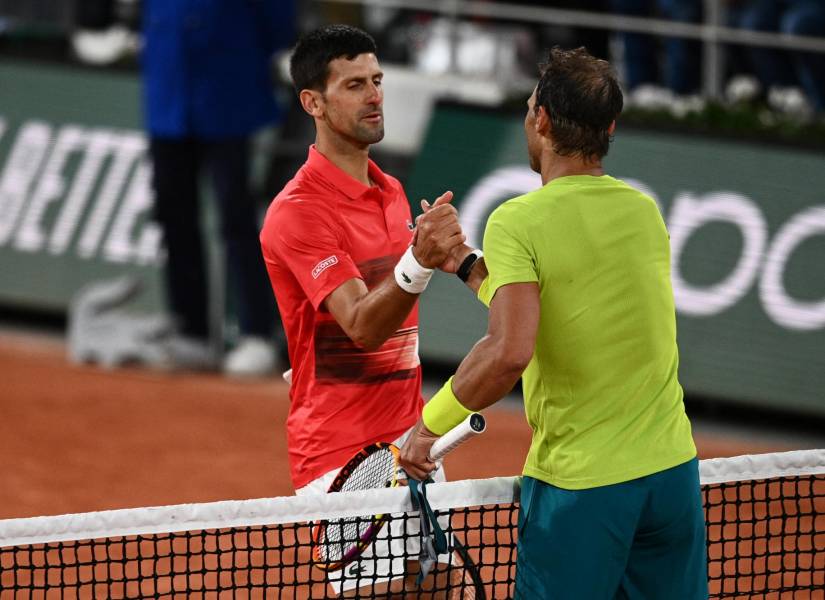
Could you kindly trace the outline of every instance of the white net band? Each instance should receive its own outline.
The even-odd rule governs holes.
[[[403,487],[321,495],[298,496],[115,510],[55,516],[0,520],[0,547],[113,537],[305,522],[326,519],[406,512],[413,510],[408,490]],[[699,462],[702,485],[795,476],[825,474],[825,450],[808,450],[705,460]],[[428,499],[435,510],[511,503],[517,500],[520,482],[519,477],[502,477],[480,480],[465,480],[428,485]]]

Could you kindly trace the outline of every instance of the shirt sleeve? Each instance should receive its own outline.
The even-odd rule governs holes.
[[[354,278],[362,278],[362,275],[342,242],[342,237],[328,217],[319,211],[314,211],[299,202],[282,206],[277,217],[266,224],[267,230],[263,232],[262,239],[268,247],[264,252],[277,256],[293,275],[316,310],[328,295],[345,282]]]
[[[488,306],[499,288],[505,285],[516,283],[539,282],[534,258],[523,230],[515,219],[514,211],[502,210],[503,206],[491,214],[486,226],[483,242],[484,259],[488,274],[478,290],[478,299]]]

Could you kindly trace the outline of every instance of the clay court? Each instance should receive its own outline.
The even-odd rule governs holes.
[[[293,494],[287,466],[284,424],[288,408],[288,388],[279,378],[252,382],[234,381],[215,375],[161,373],[134,368],[110,371],[67,363],[62,340],[9,333],[0,334],[0,452],[4,460],[4,484],[0,489],[0,519],[132,507],[266,497]],[[515,407],[488,410],[488,429],[482,438],[456,450],[445,462],[451,479],[518,475],[528,446],[529,431],[522,413]],[[696,439],[701,458],[795,449],[790,443],[735,437],[723,432],[707,433],[697,426]]]
[[[145,506],[267,497],[293,494],[287,465],[284,427],[289,403],[287,385],[278,378],[256,382],[234,381],[215,375],[154,372],[136,368],[106,371],[94,366],[74,366],[67,361],[62,339],[3,332],[0,336],[0,450],[4,459],[4,484],[0,489],[0,519]],[[479,478],[519,474],[529,443],[529,430],[520,409],[510,407],[488,410],[488,429],[484,436],[451,453],[446,463],[450,479]],[[718,432],[708,433],[696,426],[696,440],[701,458],[797,449],[789,442]]]
[[[288,409],[288,386],[277,377],[262,381],[234,381],[217,375],[168,373],[131,368],[109,371],[93,366],[69,364],[61,338],[6,332],[0,335],[0,406],[0,450],[4,459],[4,484],[0,489],[0,519],[124,508],[258,498],[293,494],[287,466],[284,424]],[[709,534],[739,541],[712,544],[711,590],[718,594],[722,572],[737,592],[723,597],[748,598],[765,584],[798,591],[769,598],[825,598],[798,587],[822,589],[824,533],[781,538],[783,532],[822,531],[822,481],[810,484],[807,493],[820,492],[801,509],[793,484],[780,484],[766,506],[772,519],[761,532],[756,523],[745,537],[739,521],[752,519],[754,506],[735,488],[714,490],[706,500],[717,506],[724,495],[727,506],[708,513],[713,522],[730,524],[712,526]],[[313,587],[283,588],[289,597],[327,597],[322,576],[310,567],[307,538],[297,550],[295,539],[273,538],[262,546],[276,548],[276,554],[264,553],[249,535],[229,532],[231,546],[244,548],[225,571],[219,554],[207,550],[205,539],[185,537],[181,547],[175,540],[119,542],[105,550],[117,562],[135,553],[143,562],[121,562],[126,584],[83,592],[80,597],[153,597],[184,589],[212,589],[216,582],[233,598],[236,586],[291,585],[290,581],[317,581]],[[450,454],[445,464],[451,479],[483,478],[518,474],[529,444],[529,430],[519,407],[511,402],[487,411],[488,431]],[[811,447],[818,439],[770,436],[695,418],[694,432],[701,459]],[[199,563],[194,575],[150,577],[129,574],[129,567],[150,560],[154,574],[179,553]],[[484,581],[497,581],[495,553],[513,550],[477,550]],[[57,549],[23,558],[24,564],[59,564],[64,550]],[[507,537],[515,522],[503,512],[500,531]],[[492,584],[493,597],[507,597],[508,584]],[[65,576],[69,571],[46,570],[33,577]],[[280,567],[297,563],[303,566],[285,576]],[[77,550],[89,562],[98,550]],[[753,557],[744,562],[730,554],[739,551]],[[270,569],[249,567],[265,558]],[[487,545],[501,533],[483,534]],[[91,565],[77,577],[92,576]],[[0,588],[12,585],[9,572]],[[204,568],[221,579],[207,579]],[[253,536],[282,535],[276,531]],[[103,582],[113,576],[106,570]]]

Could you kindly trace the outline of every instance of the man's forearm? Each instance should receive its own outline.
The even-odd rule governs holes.
[[[366,350],[373,350],[379,347],[401,327],[418,299],[418,295],[406,292],[399,287],[391,275],[383,281],[376,287],[360,296],[355,302],[350,317],[350,321],[344,328],[347,333],[356,344]]]
[[[487,334],[475,345],[459,367],[449,384],[450,390],[443,388],[434,397],[435,401],[442,397],[453,402],[444,404],[450,416],[444,420],[452,422],[463,410],[478,411],[495,403],[511,390],[532,359],[535,346],[540,310],[538,286],[534,283],[520,283],[502,286],[496,293],[490,305]]]
[[[477,295],[480,287],[485,278],[489,275],[483,257],[480,257],[474,264],[467,280],[465,283],[475,295]]]
[[[452,198],[452,192],[445,192],[426,212],[417,218],[416,232],[413,243],[401,257],[395,267],[393,273],[372,290],[368,290],[362,279],[353,279],[346,282],[333,292],[326,300],[326,306],[350,338],[360,347],[366,350],[373,350],[379,347],[400,328],[412,309],[418,297],[425,289],[436,267],[443,265],[455,248],[463,244],[465,238],[458,223],[456,211],[449,203]]]
[[[481,256],[472,263],[470,270],[464,282],[476,296],[482,283],[488,274],[485,262],[483,256]],[[461,267],[471,254],[479,251],[464,243],[461,247],[457,247],[447,263],[452,268],[447,272],[454,272],[461,280]]]
[[[521,376],[525,366],[522,362],[513,361],[506,356],[499,343],[488,334],[477,342],[470,352],[461,363],[452,380],[452,390],[463,406],[470,410],[479,411],[495,403],[511,391]]]

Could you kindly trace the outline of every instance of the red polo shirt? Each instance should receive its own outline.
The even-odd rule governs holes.
[[[369,178],[376,184],[368,188],[337,167],[312,146],[306,163],[273,201],[267,212],[260,238],[263,254],[286,334],[293,373],[287,429],[289,459],[293,483],[296,489],[340,466],[363,446],[378,441],[392,441],[416,422],[423,406],[418,348],[418,314],[416,305],[398,331],[377,350],[369,352],[357,348],[324,306],[324,298],[352,277],[363,279],[370,290],[388,276],[410,243],[412,223],[409,205],[401,184],[369,161]]]

